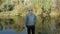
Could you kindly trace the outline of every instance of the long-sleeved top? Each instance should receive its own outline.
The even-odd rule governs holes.
[[[27,15],[26,13],[25,22],[27,26],[32,26],[36,24],[36,18],[35,14],[31,13],[33,14],[28,13]]]

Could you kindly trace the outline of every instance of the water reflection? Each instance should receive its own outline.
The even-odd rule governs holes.
[[[21,16],[13,16],[15,17],[10,17],[4,18],[6,17],[0,18],[0,31],[3,31],[3,29],[8,30],[12,29],[13,30],[17,32],[23,31],[24,27],[22,26],[24,26],[23,22],[24,18]]]
[[[23,31],[25,29],[24,24],[24,17],[20,16],[14,16],[12,17],[0,17],[0,30],[1,32],[0,33],[6,31],[6,33],[11,31],[15,32],[14,33]],[[60,28],[60,19],[58,20],[59,19],[54,19],[55,22],[54,23],[56,23],[56,25],[52,26],[53,25],[53,20],[52,23],[47,23],[51,20],[47,20],[46,18],[46,20],[45,23],[46,21],[45,26],[45,30],[49,32],[50,30],[48,29],[55,27],[57,28],[55,29],[60,29],[59,26]],[[37,16],[37,20],[36,29],[36,34],[41,34],[41,29],[42,27],[41,20],[42,22],[41,18],[42,20],[41,16]],[[48,24],[49,26],[51,24],[51,27],[49,28]]]
[[[0,31],[2,31],[3,30],[3,26],[0,22]]]
[[[15,22],[11,17],[10,19],[6,19],[5,24],[6,25],[11,25],[15,23]]]
[[[0,18],[0,31],[2,31],[3,27],[2,23],[1,22],[2,20]]]

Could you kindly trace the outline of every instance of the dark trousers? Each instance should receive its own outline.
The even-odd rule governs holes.
[[[30,33],[35,34],[35,26],[27,26],[27,30],[28,34],[32,34]]]

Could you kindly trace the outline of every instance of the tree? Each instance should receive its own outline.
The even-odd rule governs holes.
[[[46,0],[44,1],[42,1],[42,5],[43,3],[42,7],[42,11],[41,16],[42,20],[41,24],[42,22],[42,34],[49,34],[50,29],[50,25],[49,27],[50,24],[50,21],[51,17],[50,19],[51,8],[48,8],[51,7],[47,4],[45,3],[47,2],[48,3],[51,1],[48,2]],[[46,7],[47,5],[48,7]]]

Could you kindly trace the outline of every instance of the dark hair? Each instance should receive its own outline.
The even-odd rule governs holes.
[[[31,9],[27,10],[30,11],[34,11]]]

